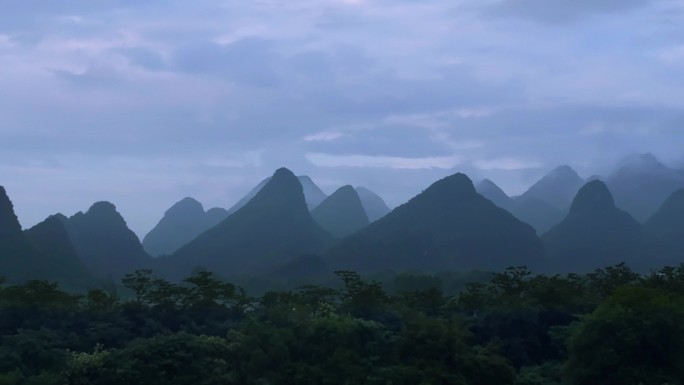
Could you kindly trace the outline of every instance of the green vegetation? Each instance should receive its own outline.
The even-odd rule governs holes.
[[[121,280],[127,291],[93,289],[80,296],[61,291],[55,283],[40,281],[0,286],[0,384],[465,384],[549,385],[554,384],[630,384],[659,385],[684,383],[684,266],[668,267],[647,275],[638,275],[622,264],[583,275],[534,275],[522,266],[492,274],[489,280],[467,284],[458,294],[448,295],[442,289],[444,276],[403,274],[383,285],[350,271],[338,271],[338,287],[307,285],[291,291],[273,291],[251,298],[242,288],[223,281],[210,272],[198,272],[177,285],[155,276],[149,269],[128,274]]]

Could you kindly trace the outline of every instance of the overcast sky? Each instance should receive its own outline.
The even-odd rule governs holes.
[[[381,194],[391,206],[402,203],[437,179],[460,170],[477,180],[487,176],[515,195],[556,165],[570,164],[584,176],[607,172],[625,154],[650,151],[668,165],[684,167],[684,3],[680,0],[209,0],[114,0],[6,1],[0,9],[0,185],[5,185],[25,228],[58,211],[70,215],[101,199],[113,202],[140,237],[150,230],[170,205],[188,195],[209,206],[229,207],[258,182],[282,165],[313,178],[327,194],[344,184],[364,185]]]

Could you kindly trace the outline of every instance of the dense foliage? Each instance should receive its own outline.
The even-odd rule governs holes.
[[[20,285],[0,285],[0,384],[483,384],[541,385],[546,384],[684,384],[684,267],[666,268],[642,277],[621,264],[584,275],[532,275],[524,266],[493,274],[488,282],[471,283],[457,295],[445,295],[439,276],[403,275],[394,280],[392,290],[349,271],[336,272],[342,284],[339,289],[310,285],[291,291],[272,291],[253,299],[242,289],[202,270],[177,285],[156,277],[150,270],[138,270],[121,280],[127,291],[120,295],[114,290],[93,289],[80,296],[61,291],[56,284],[44,281],[30,281]]]

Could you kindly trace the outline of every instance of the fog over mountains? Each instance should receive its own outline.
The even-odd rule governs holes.
[[[417,270],[499,270],[508,266],[526,265],[543,272],[583,272],[624,261],[639,271],[684,262],[684,172],[661,164],[650,154],[627,157],[611,175],[582,178],[570,166],[558,166],[519,196],[508,196],[493,180],[481,180],[476,187],[468,176],[459,172],[435,182],[406,203],[390,211],[379,196],[366,188],[344,185],[327,197],[311,178],[280,168],[229,209],[215,208],[205,211],[201,203],[189,196],[172,205],[141,243],[112,203],[102,201],[69,217],[57,213],[27,231],[22,231],[7,192],[0,189],[0,268],[11,281],[39,278],[54,279],[75,286],[105,280],[115,280],[136,269],[151,268],[169,277],[180,278],[197,269],[208,269],[225,276],[272,274],[276,271],[289,276],[304,276],[340,268],[368,272]]]

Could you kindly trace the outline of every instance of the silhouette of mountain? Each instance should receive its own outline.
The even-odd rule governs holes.
[[[659,210],[645,223],[644,228],[649,239],[649,253],[653,258],[662,259],[661,265],[668,265],[677,266],[684,262],[684,189],[679,189],[672,194],[663,204]]]
[[[0,186],[0,276],[2,276],[12,283],[22,281],[28,279],[45,279],[44,262],[38,252],[28,241],[22,231],[14,210],[12,203],[6,193],[4,187]]]
[[[684,187],[684,176],[681,171],[670,168],[662,164],[651,154],[637,154],[625,158],[620,164],[618,170],[606,179],[606,184],[613,193],[617,206],[628,212],[641,222],[645,221],[658,210],[665,200],[675,191]]]
[[[369,224],[368,217],[363,207],[360,199],[355,189],[352,186],[346,185],[337,190],[311,211],[311,215],[320,226],[334,236],[341,238],[361,229]]]
[[[515,200],[521,202],[531,198],[536,198],[549,204],[564,212],[567,210],[576,194],[585,182],[571,167],[565,165],[556,168],[533,185],[523,194]]]
[[[59,247],[69,240],[60,239],[60,228],[51,221],[38,225],[27,232],[23,232],[14,211],[13,206],[4,188],[0,185],[0,276],[4,277],[11,283],[18,283],[28,280],[36,279],[55,280],[71,288],[74,281],[89,278],[79,261],[70,258],[67,247]]]
[[[89,284],[94,282],[90,273],[78,256],[74,246],[70,239],[64,223],[66,218],[62,214],[58,214],[49,217],[42,222],[25,231],[24,233],[35,248],[41,253],[52,261],[55,271],[55,277],[60,277],[63,284],[67,286],[83,288]]]
[[[299,176],[297,177],[302,187],[308,209],[310,211],[320,204],[327,196],[312,180],[309,176]],[[269,177],[263,180],[233,206],[228,211],[229,215],[237,211],[246,205],[250,200],[254,198],[259,191],[270,181],[271,177]]]
[[[543,234],[562,221],[567,213],[540,199],[533,197],[529,198],[514,202],[514,205],[511,211],[517,218],[535,228],[538,234]]]
[[[477,193],[470,179],[462,174],[455,174],[436,182],[423,192],[397,208],[382,218],[339,242],[327,255],[332,266],[339,268],[366,271],[413,269],[499,269],[512,265],[540,263],[543,257],[543,247],[533,228],[517,219],[511,214]]]
[[[153,256],[167,255],[171,254],[203,232],[219,223],[229,215],[225,209],[215,208],[205,212],[201,203],[192,198],[186,197],[175,204],[165,212],[164,216],[159,222],[144,238],[142,243],[146,252]]]
[[[643,232],[640,224],[627,213],[616,207],[611,193],[603,181],[595,180],[582,187],[577,194],[565,219],[542,236],[553,269],[562,271],[585,272],[598,268],[622,262],[626,262],[635,268],[642,268],[646,261],[640,260],[643,243]]]
[[[386,204],[384,200],[377,194],[369,189],[358,185],[355,189],[361,201],[361,203],[367,215],[369,221],[373,222],[381,218],[390,212],[391,210]]]
[[[116,207],[110,202],[97,202],[91,206],[86,213],[80,212],[65,220],[66,229],[79,257],[90,271],[98,277],[111,277],[116,279],[137,269],[149,267],[152,259],[144,250],[138,238],[128,227],[122,216],[116,211]]]
[[[492,181],[488,179],[485,179],[476,185],[476,190],[478,193],[491,201],[496,205],[501,208],[511,211],[515,205],[512,199],[497,185]]]
[[[307,207],[301,183],[291,171],[281,167],[248,203],[214,227],[203,233],[169,257],[158,259],[168,273],[175,277],[180,277],[189,273],[194,267],[202,267],[224,275],[237,274],[269,268],[305,254],[316,253],[322,251],[334,242],[334,237],[321,228],[313,219]]]

